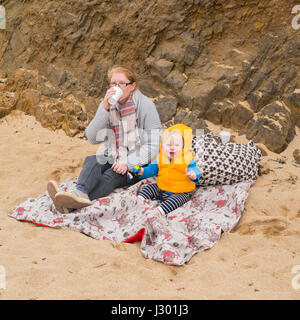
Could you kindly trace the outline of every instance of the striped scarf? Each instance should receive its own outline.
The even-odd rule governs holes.
[[[117,105],[113,105],[110,109],[109,120],[107,124],[107,128],[113,131],[114,135],[111,146],[112,148],[112,154],[116,160],[127,163],[127,157],[128,151],[134,149],[136,145],[139,141],[138,131],[136,127],[136,107],[133,100],[132,95],[130,95],[126,102],[123,104],[118,103]]]

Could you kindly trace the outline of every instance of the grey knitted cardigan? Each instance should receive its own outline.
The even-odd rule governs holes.
[[[162,130],[161,122],[155,105],[151,100],[140,92],[137,88],[133,93],[133,100],[136,106],[137,112],[137,128],[139,128],[140,140],[140,144],[135,146],[137,147],[128,153],[127,161],[128,169],[131,170],[137,165],[141,166],[152,162],[155,158],[159,151],[160,141]],[[105,140],[105,136],[98,133],[105,131],[107,123],[109,119],[109,112],[103,106],[103,100],[99,106],[95,116],[91,122],[90,122],[85,131],[88,139],[91,144],[98,144]],[[114,162],[109,152],[109,148],[104,148],[96,155],[99,162],[104,163],[108,161]]]

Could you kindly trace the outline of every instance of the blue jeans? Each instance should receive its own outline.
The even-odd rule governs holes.
[[[111,169],[112,164],[107,163],[105,164],[100,164],[98,163],[95,155],[89,156],[85,159],[84,164],[77,181],[77,185],[84,188],[86,190],[91,201],[109,195],[113,190],[117,188],[135,184],[141,180],[135,175],[131,181],[127,181],[127,174],[123,175],[117,173]]]

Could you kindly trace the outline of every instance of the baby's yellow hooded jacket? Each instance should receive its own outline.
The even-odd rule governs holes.
[[[160,151],[157,157],[158,170],[157,185],[161,190],[176,193],[183,193],[193,191],[196,187],[195,183],[191,181],[189,177],[186,175],[187,169],[191,161],[194,157],[193,153],[190,150],[192,139],[192,129],[184,124],[177,124],[172,126],[165,130],[162,136],[160,144]],[[180,133],[183,138],[184,142],[184,148],[176,154],[174,158],[170,160],[164,152],[162,148],[162,143],[164,136],[167,132],[172,130],[176,130]]]

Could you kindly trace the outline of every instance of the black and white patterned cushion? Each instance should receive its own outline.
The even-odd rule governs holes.
[[[231,143],[222,144],[220,137],[216,136],[212,132],[201,135],[195,136],[192,141],[191,150],[195,155],[195,160],[201,171],[201,175],[198,186],[217,185],[221,184],[224,185],[232,184],[248,180],[256,180],[258,172],[258,164],[262,157],[260,149],[251,141],[246,144]]]

